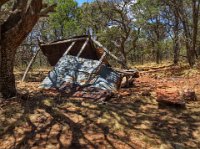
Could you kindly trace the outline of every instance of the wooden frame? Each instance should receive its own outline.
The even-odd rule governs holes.
[[[40,42],[39,41],[39,46],[48,45],[53,45],[57,44],[64,43],[72,42],[69,47],[68,47],[63,55],[67,55],[75,44],[76,44],[77,41],[82,41],[86,40],[85,41],[82,46],[80,50],[77,55],[77,57],[81,57],[80,56],[87,45],[90,41],[91,40],[94,44],[91,44],[94,46],[95,43],[95,45],[103,49],[104,51],[104,52],[99,60],[99,62],[100,62],[98,67],[97,68],[102,64],[103,60],[106,56],[108,54],[110,56],[123,66],[123,67],[128,69],[127,65],[122,61],[119,59],[113,54],[105,47],[98,41],[97,41],[93,38],[89,36],[89,37],[72,38],[70,39],[54,42],[49,43],[45,44],[44,44]],[[25,79],[27,75],[27,74],[36,58],[36,57],[38,54],[40,50],[39,48],[37,51],[30,61],[23,76],[22,81],[22,83]],[[122,71],[124,72],[117,71],[124,74],[126,75],[124,76],[128,75],[128,76],[132,74],[131,72]],[[90,80],[92,76],[92,72],[89,76],[89,80]]]

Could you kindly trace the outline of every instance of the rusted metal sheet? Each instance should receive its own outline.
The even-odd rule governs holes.
[[[73,97],[90,98],[100,100],[104,100],[111,97],[115,91],[117,91],[121,85],[122,78],[124,77],[128,78],[135,77],[133,72],[121,72],[117,70],[112,69],[106,59],[106,55],[109,55],[117,61],[124,66],[126,66],[123,62],[114,55],[101,44],[89,36],[77,36],[79,37],[70,38],[65,40],[52,42],[45,44],[40,44],[41,49],[44,54],[48,59],[50,64],[55,67],[50,71],[48,75],[41,84],[40,88],[49,89],[55,89],[69,93]]]
[[[95,81],[91,86],[99,88],[106,90],[115,91],[120,87],[121,81],[121,75],[115,71],[111,68],[106,66],[107,65],[102,65],[100,70],[99,75],[98,74],[95,78],[94,77]]]
[[[60,89],[64,85],[67,87],[66,83],[79,86],[89,85],[89,86],[97,88],[104,90],[114,91],[118,89],[120,85],[121,79],[121,78],[120,74],[116,72],[111,68],[106,65],[102,64],[100,61],[82,58],[77,57],[69,55],[64,55],[58,62],[52,71],[51,70],[46,78],[45,78],[40,87],[41,88],[49,89],[52,88]]]
[[[80,51],[83,45],[88,38],[90,39],[90,37],[90,36],[85,35],[87,36],[79,36],[67,39],[66,40],[56,41],[48,43],[40,43],[40,47],[43,53],[47,58],[47,59],[51,66],[55,66],[59,60],[66,51],[70,45],[74,42],[75,43],[71,49],[68,53],[69,55],[76,56]],[[102,48],[98,48],[94,46],[93,42],[91,40],[89,40],[85,46],[84,51],[78,55],[82,58],[90,59],[95,60],[99,60],[102,55],[104,50]],[[102,60],[106,63],[108,63],[108,61],[106,59]]]

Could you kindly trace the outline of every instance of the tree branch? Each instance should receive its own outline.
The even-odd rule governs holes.
[[[19,46],[24,39],[29,33],[37,22],[39,18],[40,11],[42,10],[42,0],[32,0],[29,5],[27,11],[22,13],[19,23],[17,24],[12,28],[6,32],[5,31],[2,35],[2,43],[6,43],[9,48],[10,45],[10,48],[15,49]]]
[[[50,12],[54,12],[55,10],[56,4],[54,4],[44,9],[40,12],[40,16],[43,17],[48,16],[46,15]]]
[[[13,7],[13,13],[11,13],[11,14],[8,18],[2,25],[2,33],[3,33],[14,27],[20,20],[25,12],[27,7],[28,0],[17,0]]]
[[[0,0],[0,7],[6,3],[7,2],[11,0]]]

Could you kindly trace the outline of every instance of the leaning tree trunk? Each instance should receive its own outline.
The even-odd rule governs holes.
[[[186,45],[187,59],[190,66],[191,67],[193,67],[195,64],[196,56],[196,52],[191,46],[188,42],[189,41],[186,41]]]
[[[185,36],[186,43],[187,57],[189,65],[192,67],[195,65],[195,61],[197,57],[196,48],[196,41],[198,29],[198,21],[199,15],[198,17],[199,12],[199,8],[200,4],[199,1],[195,0],[193,0],[192,3],[192,27],[190,30],[190,24],[188,20],[187,15],[183,12],[185,12],[183,8],[183,1],[180,2],[181,6],[177,9],[179,9],[179,15],[180,19],[182,22],[183,27]],[[192,29],[192,33],[191,31]],[[181,8],[183,9],[180,9]]]
[[[125,65],[122,65],[123,70],[124,69],[128,69],[127,64],[127,58],[125,50],[125,45],[126,39],[123,39],[120,45],[120,49],[121,57],[122,60]]]
[[[190,34],[189,29],[187,25],[186,26],[186,21],[184,20],[182,20],[183,27],[185,36],[186,49],[188,64],[189,62],[190,67],[193,67],[195,64],[196,54],[194,53],[196,53],[195,49],[193,49],[191,40],[190,36],[191,38],[191,32]]]
[[[127,67],[127,59],[125,51],[123,47],[122,46],[120,50],[121,52],[121,59],[125,65],[122,65],[123,70],[124,69],[127,69],[126,65]]]
[[[16,90],[14,72],[13,74],[15,56],[17,47],[20,45],[32,29],[37,22],[39,18],[42,8],[42,0],[32,0],[29,5],[27,9],[26,10],[27,3],[28,5],[28,0],[18,0],[17,3],[16,9],[21,10],[20,13],[12,13],[4,23],[0,25],[1,27],[0,34],[1,32],[0,47],[1,45],[0,54],[0,96],[4,98],[7,98],[12,97],[16,95]]]

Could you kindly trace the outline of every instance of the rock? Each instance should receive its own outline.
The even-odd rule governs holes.
[[[161,144],[160,147],[160,149],[173,149],[173,147],[169,144]]]
[[[146,90],[144,91],[143,91],[141,95],[144,96],[151,96],[151,94],[150,90]]]
[[[179,143],[173,143],[174,148],[177,149],[185,149],[185,146],[183,144]]]
[[[185,89],[187,90],[184,90],[182,94],[182,98],[186,101],[197,101],[197,97],[195,91],[190,89]]]
[[[157,94],[157,102],[160,104],[177,105],[183,107],[185,107],[185,102],[182,97],[178,91],[168,90],[160,90],[156,92]]]
[[[123,78],[121,84],[121,88],[127,88],[132,86],[134,81],[134,78],[124,77]]]
[[[127,90],[122,90],[121,92],[120,90],[118,94],[121,96],[130,96],[131,95],[131,91]]]
[[[28,100],[29,98],[29,92],[24,90],[25,91],[20,92],[20,94],[18,94],[18,97],[22,99],[23,100]]]

